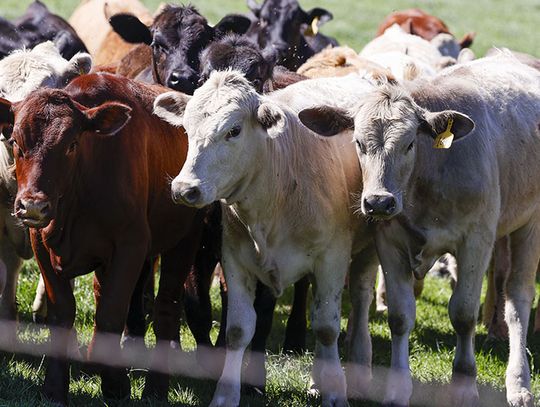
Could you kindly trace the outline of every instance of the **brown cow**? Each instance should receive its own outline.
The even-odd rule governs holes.
[[[430,41],[439,34],[444,33],[453,35],[449,30],[446,24],[437,17],[429,14],[417,8],[393,12],[387,16],[379,26],[377,30],[376,36],[382,35],[386,29],[390,27],[394,24],[398,24],[404,30],[408,33],[416,35]],[[470,47],[476,34],[473,32],[467,34],[458,42],[462,49]]]
[[[15,156],[18,193],[15,202],[15,214],[30,228],[33,250],[45,281],[49,305],[49,323],[62,329],[51,330],[51,341],[60,352],[49,358],[43,389],[45,396],[60,404],[67,404],[70,365],[64,357],[68,339],[67,332],[73,325],[75,314],[75,301],[69,279],[96,270],[96,309],[94,337],[89,347],[88,357],[91,362],[101,362],[120,353],[119,341],[126,319],[129,301],[146,257],[161,254],[161,282],[155,306],[154,329],[159,342],[167,344],[176,337],[179,327],[177,299],[198,247],[202,228],[202,213],[186,207],[174,205],[170,197],[168,178],[182,167],[187,151],[187,139],[183,130],[174,128],[152,115],[152,102],[164,90],[160,87],[144,85],[118,76],[103,73],[81,76],[63,90],[43,89],[37,91],[21,102],[13,104],[0,99],[0,124],[13,124],[12,142]],[[130,382],[123,369],[101,366],[102,394],[107,398],[124,398],[130,396]],[[145,395],[166,394],[167,382],[163,374],[151,373],[146,382]],[[166,352],[159,362],[167,362]]]

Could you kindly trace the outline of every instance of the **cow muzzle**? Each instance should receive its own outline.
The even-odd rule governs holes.
[[[393,195],[389,194],[379,195],[368,195],[363,198],[362,207],[363,213],[368,216],[372,217],[376,219],[385,220],[392,218],[400,212],[398,208],[398,203],[396,199]]]
[[[189,183],[173,181],[171,188],[171,193],[173,201],[177,204],[183,204],[187,206],[196,207],[201,207],[206,205],[206,201],[204,203],[203,192],[199,186]]]
[[[15,214],[26,226],[36,228],[44,228],[50,223],[52,216],[52,206],[49,200],[19,199],[15,203]]]

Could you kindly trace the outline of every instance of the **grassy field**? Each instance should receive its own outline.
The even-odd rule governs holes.
[[[505,0],[452,1],[434,0],[407,1],[353,0],[306,0],[301,3],[307,8],[321,5],[334,13],[334,19],[323,28],[323,32],[358,50],[370,39],[384,16],[394,10],[417,6],[442,18],[458,37],[469,31],[474,31],[478,34],[472,49],[481,56],[492,45],[508,47],[540,56],[540,43],[537,32],[540,21],[540,2],[536,0],[509,1]],[[446,393],[444,385],[450,378],[455,338],[447,314],[447,304],[451,292],[447,281],[427,278],[425,291],[418,302],[416,327],[411,336],[411,365],[415,383],[412,406],[438,406]],[[267,364],[269,376],[266,398],[242,397],[242,406],[297,406],[316,405],[318,401],[307,396],[312,354],[296,357],[280,355],[280,350],[291,292],[289,290],[280,301],[269,346]],[[43,379],[44,370],[41,357],[7,354],[0,354],[0,406],[30,406],[44,404],[39,395],[39,387]],[[476,343],[479,382],[481,386],[481,406],[491,407],[504,405],[504,374],[507,357],[506,344],[484,346],[486,331],[479,325]],[[385,316],[372,316],[370,327],[373,338],[375,377],[372,394],[375,400],[381,396],[381,389],[390,359],[390,335]],[[177,377],[171,384],[169,399],[173,405],[208,406],[215,385],[208,381]],[[85,372],[82,366],[74,364],[70,389],[71,404],[75,406],[99,406],[107,404],[100,397],[99,378]],[[81,343],[87,343],[90,337],[93,323],[93,295],[91,289],[91,275],[78,280],[76,291],[78,306],[76,323]],[[21,322],[31,322],[30,306],[37,279],[36,263],[29,261],[21,274],[18,298]],[[226,12],[244,12],[246,8],[243,0],[192,0],[212,22],[216,22]],[[540,400],[540,337],[529,336],[530,357],[533,374],[533,393]],[[19,16],[30,2],[26,0],[1,0],[0,15],[9,18]],[[51,9],[67,18],[78,3],[73,0],[44,0]],[[47,331],[39,328],[23,328],[19,334],[24,341],[46,342]],[[140,399],[144,382],[138,371],[132,371],[132,398]],[[182,346],[186,352],[194,348],[194,342],[187,328],[182,326]],[[342,323],[342,328],[346,326],[349,303],[345,295]],[[215,318],[219,315],[218,291],[214,288]],[[144,1],[153,10],[161,0]],[[309,333],[308,343],[313,350],[313,336]],[[150,405],[144,402],[131,401],[130,405]],[[148,333],[148,342],[153,343],[152,334]],[[213,334],[217,334],[217,322]]]

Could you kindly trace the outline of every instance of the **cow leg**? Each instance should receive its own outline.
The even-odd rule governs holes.
[[[241,371],[243,358],[246,348],[252,340],[255,331],[256,321],[256,314],[253,306],[256,288],[256,279],[242,268],[235,259],[224,251],[224,264],[226,268],[228,295],[228,303],[226,337],[226,351],[225,362],[222,374],[218,382],[210,407],[234,407],[239,405],[241,385]]]
[[[391,359],[391,367],[387,379],[384,401],[385,406],[407,406],[412,393],[412,380],[409,365],[409,335],[415,324],[416,307],[414,293],[414,278],[409,266],[409,260],[403,251],[391,244],[385,243],[388,241],[378,232],[376,236],[377,250],[381,263],[387,291],[388,313],[388,321],[391,333],[392,350]]]
[[[493,258],[492,279],[488,279],[488,292],[490,289],[490,282],[494,289],[494,297],[493,301],[494,307],[491,311],[491,315],[490,322],[488,326],[488,337],[496,339],[508,339],[508,328],[504,319],[505,285],[511,270],[511,260],[510,237],[506,236],[497,240],[494,247]]]
[[[372,377],[372,345],[368,325],[370,305],[373,297],[373,291],[378,268],[378,260],[374,247],[371,247],[354,256],[350,268],[349,288],[352,307],[348,329],[348,363],[346,373],[348,398],[355,399],[366,398]]]
[[[376,312],[383,313],[387,311],[386,288],[383,271],[382,272],[382,267],[378,267],[377,277],[376,290]]]
[[[458,268],[458,279],[449,303],[449,314],[451,322],[457,335],[457,343],[453,367],[451,392],[452,404],[456,406],[473,406],[478,404],[479,398],[476,383],[476,367],[474,351],[474,339],[476,323],[478,319],[482,281],[490,262],[494,240],[493,233],[485,229],[476,234],[470,234],[467,238],[457,249],[456,257]]]
[[[147,258],[144,262],[142,269],[134,289],[131,299],[125,327],[122,339],[122,346],[124,350],[132,350],[135,356],[139,352],[145,348],[144,338],[146,331],[146,320],[145,297],[146,289],[150,282],[150,277],[153,277],[154,258]]]
[[[0,267],[4,266],[2,272],[5,276],[5,283],[0,302],[0,319],[8,320],[13,322],[10,326],[9,330],[2,333],[5,339],[13,346],[16,341],[16,326],[15,322],[17,318],[17,311],[16,294],[18,283],[19,272],[22,264],[22,260],[17,254],[15,248],[12,243],[4,237],[3,241],[0,244]]]
[[[256,288],[254,304],[254,308],[256,315],[256,325],[254,335],[251,344],[251,350],[249,362],[244,374],[245,382],[250,386],[254,387],[259,393],[264,394],[265,390],[266,377],[265,358],[266,342],[271,330],[276,300],[269,287],[258,281]]]
[[[290,315],[287,322],[283,351],[286,353],[291,353],[300,354],[304,353],[306,349],[307,316],[307,299],[309,287],[309,278],[306,276],[294,284],[294,298]]]
[[[506,375],[507,401],[511,407],[533,407],[533,397],[530,391],[530,371],[527,358],[526,341],[530,312],[535,293],[535,278],[540,256],[540,227],[528,225],[511,234],[512,270],[506,285],[505,317],[509,332],[510,352]]]
[[[96,270],[96,278],[94,286],[96,301],[96,309],[94,334],[88,349],[88,361],[98,364],[102,381],[101,387],[104,398],[113,399],[122,399],[130,397],[130,383],[124,367],[111,367],[109,362],[114,361],[116,365],[124,366],[120,344],[121,334],[125,326],[129,306],[134,289],[139,277],[144,262],[147,245],[143,243],[130,245],[126,242],[118,242],[117,251],[107,267]]]
[[[69,365],[66,355],[72,333],[72,329],[75,317],[75,300],[69,280],[62,278],[55,273],[51,265],[49,254],[44,247],[38,237],[33,237],[33,245],[39,267],[42,273],[47,294],[48,308],[47,324],[51,327],[50,342],[54,350],[54,356],[47,356],[47,365],[42,392],[45,398],[58,405],[67,405],[69,388]]]
[[[181,301],[184,284],[195,259],[196,252],[200,242],[200,231],[195,230],[194,233],[190,233],[174,248],[162,254],[161,259],[161,268],[159,288],[154,307],[154,330],[157,343],[152,355],[151,370],[148,372],[143,393],[143,397],[147,398],[152,397],[163,400],[167,399],[169,380],[168,370],[169,366],[170,351],[174,346],[179,334],[181,309]],[[195,225],[200,223],[195,221]]]
[[[224,347],[226,342],[227,311],[228,309],[228,296],[227,294],[228,290],[223,271],[221,264],[217,264],[216,273],[219,278],[220,284],[220,294],[222,307],[221,310],[221,315],[220,330],[216,342],[216,347]]]

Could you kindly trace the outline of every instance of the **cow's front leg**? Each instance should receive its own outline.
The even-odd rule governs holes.
[[[450,394],[453,406],[474,406],[478,404],[479,397],[476,385],[476,367],[474,351],[474,339],[476,323],[478,317],[482,280],[490,261],[494,241],[494,237],[488,230],[483,233],[472,233],[468,235],[466,240],[457,248],[456,258],[458,266],[458,279],[449,303],[449,313],[451,322],[457,334],[456,354],[454,359],[451,390]]]
[[[377,250],[381,263],[387,291],[388,313],[388,321],[391,333],[392,346],[391,367],[388,375],[384,399],[384,406],[407,406],[412,393],[412,380],[409,365],[409,335],[414,326],[415,321],[416,307],[414,293],[414,281],[413,276],[406,253],[392,243],[379,231],[376,235]]]
[[[340,331],[341,307],[341,297],[350,260],[350,252],[342,248],[351,246],[345,245],[327,249],[327,254],[320,265],[315,268],[314,276],[312,315],[312,328],[316,336],[315,359],[313,369],[313,379],[321,394],[323,407],[334,407],[347,406],[346,383],[345,376],[339,358],[337,341]]]
[[[67,359],[67,350],[75,317],[75,300],[69,280],[63,278],[55,273],[50,262],[49,252],[44,247],[38,234],[33,231],[32,242],[36,255],[36,259],[43,277],[47,294],[48,308],[48,323],[51,327],[51,345],[54,351],[52,356],[47,356],[47,365],[42,392],[45,397],[57,405],[67,405],[69,386],[69,363]]]
[[[255,296],[256,280],[253,276],[244,271],[238,262],[224,250],[223,264],[228,290],[228,302],[226,336],[226,349],[225,364],[210,406],[215,407],[234,407],[239,405],[241,385],[241,370],[244,353],[254,334],[256,322],[256,316],[253,304]]]
[[[120,345],[120,338],[126,322],[130,300],[143,265],[146,256],[147,244],[130,244],[119,242],[117,251],[107,267],[96,270],[96,280],[94,285],[96,302],[96,309],[94,334],[88,349],[88,360],[100,366],[101,387],[104,398],[117,399],[130,398],[130,383],[126,373]]]
[[[353,257],[350,268],[349,286],[352,308],[348,328],[348,363],[346,369],[348,398],[357,399],[366,398],[372,377],[372,345],[368,326],[369,310],[373,297],[373,291],[378,268],[378,260],[374,245]]]

